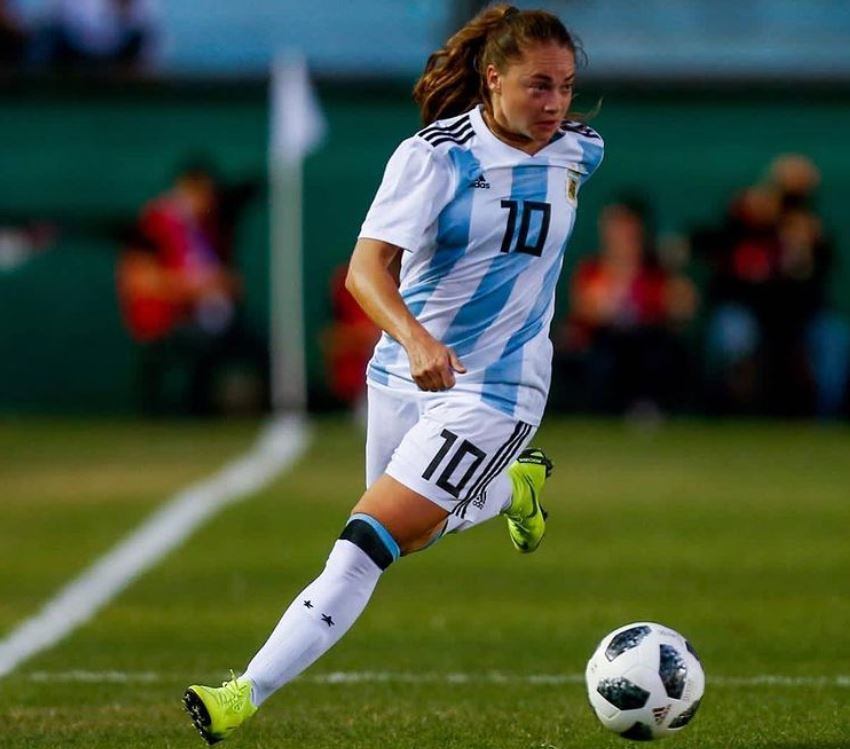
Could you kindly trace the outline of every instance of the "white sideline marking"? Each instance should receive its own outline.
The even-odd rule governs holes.
[[[472,683],[550,685],[584,684],[584,675],[579,673],[567,674],[542,674],[520,675],[495,672],[475,673],[365,672],[334,672],[298,677],[299,681],[320,684],[405,683],[417,684],[430,683],[463,684]],[[184,673],[160,674],[153,672],[128,672],[112,671],[96,672],[80,670],[59,672],[32,672],[26,676],[30,681],[46,683],[79,682],[146,683],[159,682],[181,682],[186,679]],[[793,687],[839,687],[850,688],[850,675],[829,676],[789,676],[764,674],[747,677],[707,677],[708,684],[715,686],[742,687],[763,685]],[[205,680],[211,683],[227,678],[223,673]]]
[[[234,460],[212,476],[179,492],[139,527],[58,592],[37,614],[23,622],[0,642],[0,679],[9,674],[25,660],[54,645],[77,627],[84,623],[132,582],[185,540],[203,523],[223,508],[258,490],[297,460],[309,443],[309,427],[301,417],[287,417],[270,422],[248,453]]]
[[[154,672],[131,672],[109,671],[97,672],[81,670],[74,670],[61,672],[46,672],[42,671],[29,673],[25,676],[29,681],[45,683],[96,683],[100,682],[115,683],[149,683],[161,681],[161,676]]]

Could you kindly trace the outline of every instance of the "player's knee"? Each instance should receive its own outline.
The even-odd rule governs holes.
[[[442,520],[435,526],[420,536],[405,543],[401,544],[401,555],[404,556],[413,553],[425,550],[433,545],[441,538],[446,527],[446,520]]]
[[[348,522],[340,535],[340,539],[346,540],[360,548],[381,570],[385,570],[388,566],[400,556],[401,552],[400,546],[380,521],[370,515],[362,513],[355,513],[349,518]]]

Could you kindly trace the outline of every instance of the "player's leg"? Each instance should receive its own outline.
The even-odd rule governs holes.
[[[489,493],[494,497],[482,511],[475,514],[452,514],[444,521],[429,530],[419,541],[413,550],[424,549],[446,535],[459,533],[477,526],[498,515],[504,515],[508,524],[509,535],[516,549],[525,553],[533,551],[538,547],[545,533],[545,524],[548,514],[542,505],[543,488],[553,469],[552,463],[542,450],[528,447],[507,470],[493,481]]]
[[[250,662],[243,676],[228,682],[219,689],[194,685],[187,690],[184,701],[201,735],[210,743],[223,739],[250,717],[268,697],[303,671],[336,643],[353,624],[365,608],[383,571],[429,529],[445,519],[446,511],[392,478],[383,475],[366,491],[332,549],[322,573],[296,596],[265,643]]]
[[[529,553],[537,549],[545,534],[547,513],[542,504],[543,490],[554,466],[546,454],[538,448],[525,448],[508,469],[493,480],[488,491],[493,497],[486,510],[476,514],[465,516],[457,513],[450,515],[439,532],[440,536],[465,531],[499,514],[506,518],[510,538],[516,549],[524,553]]]
[[[525,448],[534,435],[534,429],[517,424],[508,434],[506,444],[520,455],[508,468],[494,478],[486,489],[486,502],[476,500],[472,506],[462,506],[409,545],[409,551],[423,550],[445,535],[462,532],[489,520],[500,514],[506,517],[510,537],[516,548],[526,552],[535,550],[544,536],[546,514],[539,502],[544,485],[552,470],[552,464],[542,451]],[[386,471],[395,450],[404,435],[413,425],[427,406],[426,400],[376,387],[369,386],[369,414],[366,458],[367,486]],[[486,424],[495,414],[483,405],[480,409],[480,417]]]
[[[445,511],[393,479],[379,476],[406,431],[416,424],[419,414],[416,402],[399,398],[394,393],[370,389],[367,464],[367,490],[332,549],[323,572],[294,599],[265,643],[251,661],[244,675],[217,688],[194,685],[186,691],[184,702],[199,732],[210,744],[223,739],[250,717],[267,697],[300,673],[341,638],[363,611],[383,571],[417,538],[445,518]]]
[[[303,671],[338,640],[362,613],[384,569],[402,554],[416,550],[432,529],[441,527],[450,510],[466,516],[487,506],[487,488],[512,460],[534,430],[530,425],[482,412],[477,403],[471,407],[455,398],[429,409],[406,434],[392,454],[386,473],[371,483],[334,546],[322,573],[294,600],[263,647],[252,660],[244,676],[218,689],[190,687],[184,699],[197,727],[208,741],[220,740],[252,714],[269,695]]]
[[[405,551],[409,544],[446,516],[444,510],[388,476],[381,476],[363,495],[333,548],[322,573],[296,597],[267,641],[251,661],[245,673],[253,686],[254,703],[258,705],[304,670],[341,638],[363,611],[371,596],[383,571]]]
[[[545,532],[546,513],[540,504],[543,489],[552,469],[551,461],[538,449],[526,447],[536,431],[534,426],[513,419],[473,399],[453,397],[424,404],[423,415],[442,425],[432,430],[430,445],[425,430],[414,430],[405,438],[415,449],[400,449],[388,469],[389,474],[398,476],[408,485],[418,488],[450,511],[447,519],[429,530],[410,547],[410,551],[426,548],[444,535],[467,530],[500,514],[506,517],[510,537],[515,547],[522,552],[535,551]],[[428,456],[419,465],[409,455]]]

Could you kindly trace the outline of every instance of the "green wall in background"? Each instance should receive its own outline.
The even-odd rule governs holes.
[[[117,243],[108,229],[117,222],[131,219],[145,201],[163,189],[179,163],[196,156],[212,157],[226,178],[239,179],[265,175],[267,132],[266,91],[261,84],[202,84],[111,86],[98,90],[57,85],[0,90],[0,225],[27,216],[49,218],[66,227],[55,247],[14,270],[0,271],[0,410],[132,411],[136,352],[122,329],[115,298],[113,274]],[[595,248],[595,218],[601,206],[624,190],[643,192],[655,209],[661,230],[678,232],[718,218],[732,193],[760,177],[770,159],[780,152],[799,151],[810,155],[824,171],[820,205],[843,260],[834,281],[834,302],[846,313],[850,312],[850,219],[845,203],[850,191],[850,95],[797,91],[792,95],[766,92],[628,91],[600,87],[606,99],[593,124],[606,139],[606,163],[582,192],[578,220],[568,256],[567,273],[577,257]],[[313,390],[322,391],[323,369],[319,337],[329,315],[328,288],[332,270],[347,259],[387,159],[397,143],[418,128],[417,112],[398,85],[357,89],[349,85],[322,86],[321,94],[329,124],[327,140],[305,165],[305,271],[310,373]],[[246,277],[248,318],[261,336],[266,332],[268,213],[264,196],[248,211],[239,234],[240,265]]]

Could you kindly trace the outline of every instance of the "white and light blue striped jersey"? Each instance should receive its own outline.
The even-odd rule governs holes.
[[[551,143],[532,156],[499,140],[487,127],[478,107],[460,116],[438,121],[401,143],[389,161],[382,182],[358,236],[380,240],[403,248],[399,293],[416,319],[438,340],[455,350],[468,373],[456,375],[455,391],[469,394],[505,413],[532,424],[540,424],[550,384],[552,347],[549,338],[556,284],[575,219],[579,189],[603,160],[603,142],[595,131],[579,123],[565,122]],[[366,371],[370,382],[396,389],[418,390],[410,374],[408,357],[402,346],[384,332]]]

